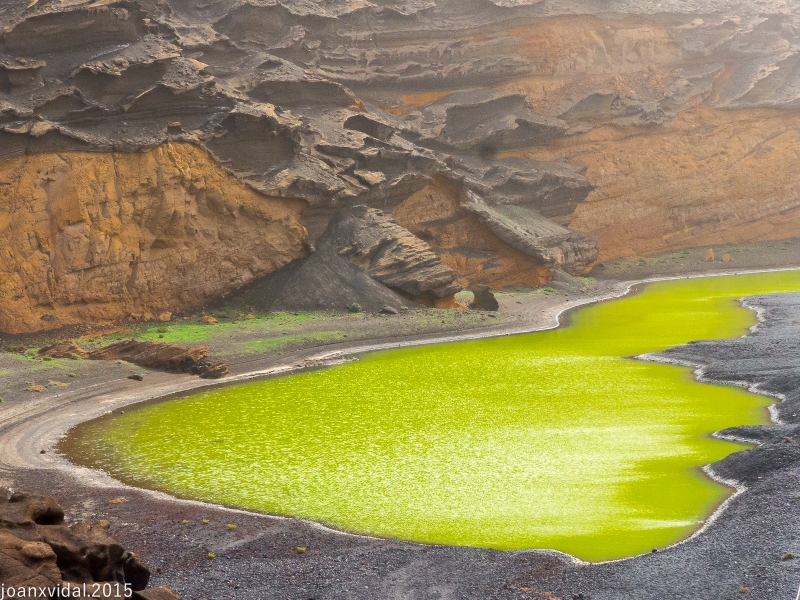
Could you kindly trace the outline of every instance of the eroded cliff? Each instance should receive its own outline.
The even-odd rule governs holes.
[[[312,244],[339,210],[362,204],[394,216],[395,237],[424,248],[419,264],[440,265],[409,272],[407,259],[369,261],[356,250],[350,261],[407,296],[419,290],[447,303],[450,272],[456,286],[543,285],[557,269],[581,275],[597,261],[695,245],[799,236],[797,187],[800,84],[797,1],[670,0],[660,3],[497,0],[381,0],[326,3],[301,0],[230,1],[194,4],[177,0],[96,2],[10,2],[0,7],[0,155],[8,178],[30,205],[8,227],[4,280],[8,318],[27,330],[81,321],[143,316],[167,308],[185,307],[228,292],[304,253],[300,212]],[[184,197],[202,222],[192,234],[163,235],[161,218],[119,209],[119,225],[106,238],[102,204],[119,205],[114,196],[128,176],[104,190],[89,181],[112,182],[110,163],[117,172],[142,172],[138,182],[125,184],[126,196],[153,207]],[[170,157],[190,153],[213,177],[227,208],[198,208],[220,204],[194,185],[196,168]],[[72,197],[95,197],[90,221],[72,222]],[[27,241],[26,223],[55,223],[41,241]],[[63,177],[92,191],[73,193]],[[288,274],[281,285],[294,289]]]
[[[204,150],[188,144],[167,144],[151,151],[132,153],[69,152],[28,155],[0,162],[0,330],[12,332],[32,331],[83,322],[108,322],[125,317],[145,317],[198,304],[274,270],[307,253],[304,228],[299,221],[306,202],[261,196],[222,170]]]

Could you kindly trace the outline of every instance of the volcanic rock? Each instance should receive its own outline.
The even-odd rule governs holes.
[[[464,287],[478,284],[498,288],[507,286],[536,287],[546,284],[550,277],[550,269],[545,266],[540,258],[521,251],[499,237],[462,203],[465,191],[458,183],[440,176],[433,179],[431,183],[394,208],[393,215],[400,225],[428,243],[433,251],[441,257],[442,264],[459,274],[455,283]]]
[[[475,285],[470,288],[474,295],[474,300],[470,303],[469,308],[490,311],[497,311],[499,308],[499,304],[494,295],[490,290],[488,286],[480,285]]]
[[[408,300],[373,279],[360,268],[338,254],[331,244],[321,244],[310,257],[294,261],[276,272],[248,286],[232,297],[232,303],[248,310],[268,311],[289,310],[341,310],[355,303],[371,312],[376,312],[388,305],[397,307],[410,304]]]
[[[191,372],[201,365],[208,354],[208,348],[204,346],[186,348],[178,345],[163,342],[126,340],[115,343],[87,354],[89,360],[122,360],[143,367],[178,372]]]
[[[136,555],[124,549],[108,535],[109,522],[105,521],[81,521],[69,525],[65,523],[63,511],[53,498],[21,492],[10,494],[4,491],[0,496],[0,581],[7,587],[52,587],[67,584],[79,585],[100,582],[111,582],[129,586],[134,593],[143,592],[143,598],[179,598],[172,590],[145,591],[151,574]]]
[[[0,241],[9,251],[0,256],[0,330],[23,333],[73,324],[160,315],[222,297],[303,256],[337,211],[360,203],[392,214],[397,223],[428,244],[443,266],[457,274],[454,285],[545,285],[556,268],[578,273],[597,261],[691,246],[791,237],[800,234],[796,134],[799,130],[798,31],[793,14],[781,1],[650,4],[632,0],[612,4],[510,0],[393,0],[385,2],[232,1],[209,4],[166,1],[125,3],[7,2],[0,9],[3,43],[0,61],[0,193]],[[451,195],[442,179],[458,189]]]
[[[459,276],[443,265],[429,245],[396,223],[392,216],[380,210],[361,205],[341,211],[332,220],[324,237],[324,243],[334,244],[340,256],[344,256],[363,269],[377,281],[409,298],[420,298],[427,295],[436,298],[450,298],[462,288],[452,282]]]
[[[219,363],[212,366],[207,366],[201,370],[200,370],[199,374],[200,378],[205,379],[215,379],[220,378],[228,374],[229,371],[227,367],[224,363]]]
[[[100,155],[76,152],[27,156],[0,163],[0,241],[7,250],[0,257],[0,331],[21,332],[85,322],[109,322],[122,317],[164,313],[168,307],[194,305],[246,283],[306,254],[305,231],[298,221],[304,207],[297,201],[267,198],[246,187],[216,166],[206,152],[189,144],[170,144],[145,153]],[[29,171],[39,173],[36,177],[24,175]]]
[[[582,273],[598,256],[597,238],[589,233],[573,231],[561,226],[522,206],[500,205],[493,207],[488,206],[479,198],[470,192],[466,201],[461,204],[499,238],[515,249],[537,259],[543,266],[575,273]]]

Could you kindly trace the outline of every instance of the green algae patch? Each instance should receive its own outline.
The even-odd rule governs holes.
[[[699,468],[747,446],[711,438],[711,432],[728,427],[767,422],[768,399],[738,388],[697,383],[688,368],[625,358],[696,340],[743,336],[757,320],[736,299],[750,295],[800,290],[800,271],[655,283],[633,296],[584,308],[572,314],[569,327],[533,334],[373,353],[358,361],[318,371],[212,390],[192,397],[145,406],[84,424],[71,433],[64,447],[83,464],[106,470],[125,481],[197,499],[312,519],[357,532],[424,542],[504,549],[554,548],[593,561],[624,557],[668,545],[694,532],[731,490],[708,479]]]

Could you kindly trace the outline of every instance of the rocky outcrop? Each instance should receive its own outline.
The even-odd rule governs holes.
[[[800,131],[800,116],[791,111],[697,109],[680,115],[657,129],[640,129],[623,134],[612,126],[598,126],[590,133],[565,140],[545,151],[527,151],[528,155],[542,159],[581,157],[589,165],[587,176],[598,186],[569,218],[570,228],[593,232],[599,240],[599,259],[650,254],[677,248],[786,238],[800,236],[800,197],[794,192],[800,185],[795,139]]]
[[[470,290],[474,295],[473,301],[469,303],[469,308],[490,311],[497,311],[499,308],[499,304],[494,295],[491,291],[488,286],[480,285],[475,285]]]
[[[187,227],[198,235],[177,247],[154,248],[148,240],[165,239],[138,220],[142,209],[120,215],[142,229],[142,252],[126,248],[139,242],[138,234],[119,242],[130,256],[125,261],[90,236],[94,261],[75,268],[45,251],[31,258],[28,239],[8,241],[15,255],[0,257],[0,319],[21,331],[159,312],[220,296],[304,254],[294,226],[281,243],[269,241],[256,252],[248,245],[282,209],[305,219],[315,241],[337,210],[359,204],[393,213],[399,224],[428,243],[464,285],[542,284],[557,267],[577,274],[595,260],[589,233],[598,236],[598,260],[692,245],[798,236],[795,138],[800,129],[793,113],[799,105],[797,20],[781,1],[650,4],[627,0],[608,6],[595,3],[461,0],[314,3],[298,0],[190,4],[176,0],[128,2],[10,2],[0,7],[3,36],[0,58],[0,155],[24,182],[52,181],[20,191],[50,198],[45,206],[26,200],[45,222],[69,210],[54,200],[71,194],[62,172],[74,171],[79,181],[114,181],[116,185],[82,191],[116,207],[117,182],[107,164],[119,172],[162,169],[146,186],[166,187],[169,198],[189,197],[188,206],[208,204],[195,173],[214,170],[204,163],[217,160],[216,189],[234,203],[209,221]],[[424,206],[441,177],[478,197],[476,203]],[[193,147],[195,168],[169,157]],[[147,206],[155,204],[154,193],[140,187],[131,192]],[[253,217],[237,206],[262,206],[267,213]],[[436,214],[446,215],[451,224],[425,220]],[[15,232],[30,226],[13,221]],[[91,169],[85,151],[95,152]],[[56,239],[55,230],[37,236]]]
[[[100,154],[76,152],[25,156],[0,163],[0,320],[0,330],[11,332],[32,331],[83,322],[107,322],[127,317],[146,318],[183,306],[191,306],[227,292],[306,254],[305,232],[299,220],[305,205],[303,201],[263,197],[228,175],[201,149],[187,144],[169,144],[148,152]]]
[[[90,352],[82,348],[75,341],[60,341],[40,349],[37,355],[55,358],[64,358],[98,360],[120,360],[143,367],[153,369],[197,374],[202,378],[220,378],[228,373],[227,366],[222,363],[212,364],[207,360],[208,350],[207,346],[185,347],[163,342],[148,341],[124,340]]]
[[[316,251],[310,257],[294,261],[277,272],[259,280],[239,291],[230,301],[248,311],[304,310],[309,311],[345,311],[355,303],[367,312],[378,312],[387,306],[397,309],[410,304],[408,300],[373,279],[362,269],[338,254],[337,249],[331,244],[324,243],[324,236]]]
[[[202,378],[220,378],[228,373],[227,367],[223,363],[212,364],[207,360],[208,350],[207,346],[189,347],[184,347],[169,343],[149,341],[124,340],[91,352],[86,356],[90,360],[120,360],[147,368],[177,372],[193,373],[198,375]]]
[[[454,282],[464,287],[477,284],[488,285],[494,288],[513,286],[538,287],[549,281],[550,271],[541,260],[516,248],[501,238],[488,227],[472,212],[462,205],[463,188],[456,183],[439,176],[427,186],[394,208],[393,215],[399,224],[427,242],[441,258],[442,263],[460,276]]]
[[[109,521],[84,521],[66,524],[62,508],[50,497],[18,492],[11,494],[4,490],[0,494],[0,581],[4,585],[6,597],[10,597],[9,588],[25,591],[18,597],[33,597],[29,588],[56,588],[87,585],[88,590],[95,583],[119,584],[119,597],[131,597],[135,600],[152,600],[158,598],[166,600],[179,600],[179,596],[171,589],[164,587],[147,589],[150,573],[136,554],[127,551],[108,535]]]
[[[524,207],[511,205],[501,205],[490,207],[470,191],[462,205],[499,238],[515,249],[539,260],[542,265],[551,269],[559,269],[574,273],[582,273],[598,256],[597,238],[593,234],[573,231],[559,225]]]
[[[90,353],[86,356],[91,360],[120,360],[148,368],[182,372],[188,372],[197,367],[208,355],[208,348],[204,346],[186,348],[165,342],[125,340],[110,345]]]
[[[335,246],[339,255],[347,258],[354,264],[365,270],[372,278],[393,290],[411,299],[423,302],[427,300],[434,302],[439,299],[450,298],[463,288],[453,283],[458,276],[455,272],[445,266],[427,243],[396,223],[392,217],[380,210],[361,205],[340,212],[332,220],[326,233],[326,239]]]
[[[52,358],[73,358],[84,359],[89,356],[89,352],[80,347],[75,341],[60,341],[39,349],[38,356],[48,356]]]

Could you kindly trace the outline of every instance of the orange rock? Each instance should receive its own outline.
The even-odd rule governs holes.
[[[6,250],[0,254],[0,332],[21,333],[74,324],[102,324],[133,316],[159,316],[177,307],[193,306],[228,292],[307,254],[306,233],[299,219],[306,206],[304,201],[263,196],[221,169],[206,151],[187,143],[169,143],[146,152],[112,153],[70,151],[25,155],[0,162],[0,246]]]
[[[210,325],[211,324],[215,324],[219,321],[218,320],[212,316],[208,315],[204,315],[200,318],[199,322],[202,324]]]
[[[460,205],[459,191],[456,186],[442,177],[436,177],[430,184],[404,201],[393,210],[396,222],[427,242],[441,258],[442,263],[461,276],[454,282],[464,287],[474,284],[482,284],[497,288],[509,286],[536,287],[546,284],[551,273],[534,259],[515,249],[498,237],[475,217]],[[465,248],[471,249],[469,253],[464,252]]]
[[[160,322],[166,322],[170,321],[172,317],[172,313],[170,312],[162,312],[156,319]]]
[[[502,155],[517,155],[539,160],[580,160],[588,165],[586,176],[596,188],[568,219],[570,228],[596,233],[599,241],[600,262],[622,256],[643,256],[680,248],[787,238],[800,236],[800,199],[795,192],[800,184],[800,169],[790,167],[797,164],[796,133],[800,128],[800,114],[759,109],[724,111],[706,106],[677,112],[676,118],[657,127],[641,129],[630,135],[611,125],[600,125],[585,133],[556,140],[548,144]],[[764,140],[769,140],[770,152],[757,152]]]
[[[726,253],[727,254],[722,255],[721,260],[724,262],[731,262],[734,260],[732,256],[730,254]]]

